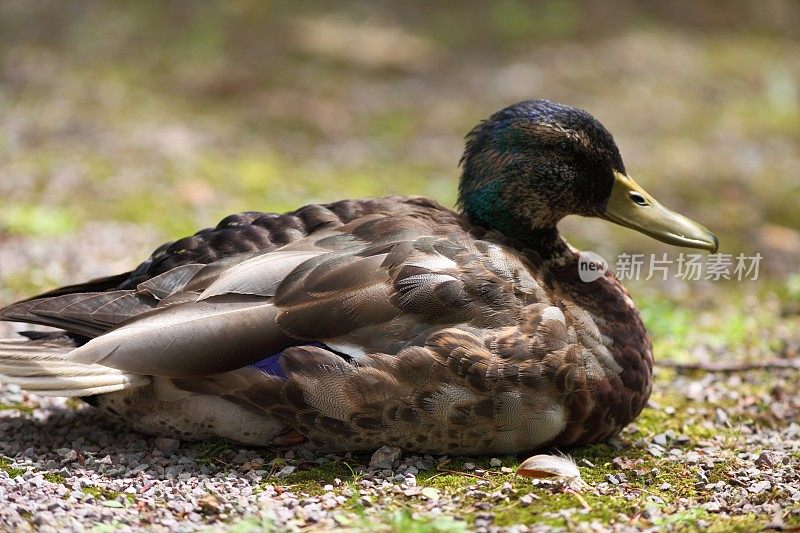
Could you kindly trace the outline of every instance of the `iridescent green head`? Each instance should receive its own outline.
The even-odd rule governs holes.
[[[459,188],[459,206],[472,222],[496,230],[530,245],[555,232],[556,225],[563,217],[572,214],[605,218],[672,244],[717,251],[717,238],[704,227],[663,207],[629,177],[612,135],[600,122],[583,110],[543,100],[532,100],[518,103],[501,110],[479,124],[467,135],[465,151],[461,161],[463,171]]]

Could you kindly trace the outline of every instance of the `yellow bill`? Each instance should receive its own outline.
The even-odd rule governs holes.
[[[599,216],[613,222],[636,230],[666,243],[686,247],[704,249],[713,253],[718,250],[718,238],[703,226],[685,217],[666,208],[659,203],[630,177],[619,172],[615,172],[615,180],[607,207]]]

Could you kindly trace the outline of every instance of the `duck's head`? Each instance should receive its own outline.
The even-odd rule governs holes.
[[[519,102],[502,110],[477,125],[466,137],[466,147],[461,162],[463,172],[459,188],[459,206],[474,223],[497,230],[533,246],[538,240],[554,234],[557,222],[571,214],[604,218],[673,245],[717,251],[718,239],[703,226],[662,206],[628,175],[613,137],[594,117],[582,110],[544,100]]]

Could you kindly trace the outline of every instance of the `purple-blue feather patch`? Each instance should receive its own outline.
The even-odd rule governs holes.
[[[284,352],[282,351],[271,355],[250,365],[249,366],[260,370],[270,375],[272,375],[282,379],[287,379],[288,376],[280,364],[280,358]],[[330,350],[328,346],[322,343],[316,342],[305,344],[302,346],[310,346],[324,348]]]

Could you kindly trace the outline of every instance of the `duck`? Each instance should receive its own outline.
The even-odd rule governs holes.
[[[546,100],[527,100],[508,106],[477,124],[466,137],[455,210],[425,197],[395,196],[307,205],[289,213],[244,212],[226,217],[215,227],[163,245],[132,271],[60,288],[8,305],[0,310],[1,320],[46,326],[0,342],[0,380],[42,395],[78,397],[141,433],[192,440],[219,438],[244,445],[281,449],[304,446],[331,452],[373,450],[386,445],[417,453],[473,455],[524,453],[543,448],[585,445],[609,440],[640,414],[652,390],[653,347],[633,300],[609,268],[587,282],[580,276],[581,254],[561,236],[557,224],[568,215],[605,219],[673,245],[716,252],[719,241],[707,228],[662,206],[628,175],[612,134],[587,111]]]

